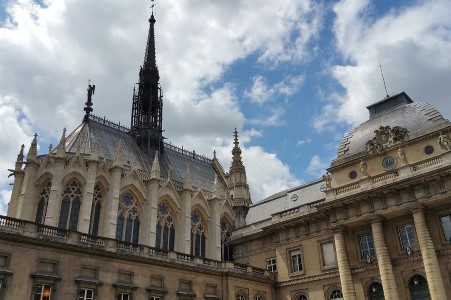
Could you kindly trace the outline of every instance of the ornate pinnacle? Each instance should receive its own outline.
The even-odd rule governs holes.
[[[155,157],[152,165],[151,172],[151,178],[154,178],[159,179],[160,177],[160,170],[159,157],[158,150],[155,155]]]
[[[31,143],[28,153],[27,159],[30,160],[35,160],[37,156],[37,133],[35,133],[34,137]]]

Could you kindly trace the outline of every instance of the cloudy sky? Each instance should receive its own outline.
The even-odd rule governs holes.
[[[399,1],[344,0],[340,1],[276,0],[249,1],[165,0],[156,3],[157,56],[164,96],[164,134],[172,143],[211,157],[214,149],[226,170],[230,163],[234,127],[238,129],[253,202],[258,201],[273,193],[320,177],[336,155],[337,146],[344,133],[368,118],[366,106],[386,96],[380,73],[379,62],[383,70],[389,94],[405,91],[415,100],[432,103],[449,119],[451,114],[451,7],[449,0]],[[82,120],[88,78],[95,84],[94,113],[129,126],[132,90],[143,60],[148,27],[150,1],[104,0],[7,0],[0,3],[0,214],[6,211],[13,179],[7,177],[7,168],[12,168],[22,143],[28,149],[34,133],[38,132],[39,154],[46,154],[49,143],[56,144],[65,126],[70,133]]]

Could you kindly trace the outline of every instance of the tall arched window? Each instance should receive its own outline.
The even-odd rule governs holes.
[[[116,238],[117,240],[132,243],[137,245],[139,237],[140,215],[137,205],[136,201],[131,193],[127,192],[121,195],[119,200],[118,213],[117,223]]]
[[[205,257],[206,238],[205,231],[205,226],[203,222],[202,218],[200,214],[197,210],[192,211],[191,220],[191,255],[201,257]]]
[[[333,290],[331,294],[330,295],[329,299],[332,300],[342,300],[344,299],[341,290],[340,290],[336,289],[338,290]]]
[[[226,244],[230,241],[233,228],[225,217],[222,217],[220,221],[221,235],[221,248],[222,260],[225,261],[232,261],[233,259],[233,247]]]
[[[78,220],[82,197],[82,190],[80,182],[76,179],[73,179],[65,186],[64,191],[62,198],[58,227],[60,228],[72,230],[77,230]]]
[[[155,247],[158,249],[173,251],[174,250],[175,234],[175,230],[174,219],[172,215],[171,211],[168,205],[164,203],[159,203],[158,208],[157,216],[156,233],[156,243]]]
[[[46,213],[49,196],[51,187],[51,181],[50,181],[45,185],[44,185],[38,198],[39,201],[37,207],[35,222],[39,224],[44,224],[45,217]]]
[[[89,233],[92,235],[97,235],[98,233],[98,228],[100,220],[100,215],[101,207],[104,196],[104,192],[100,184],[98,182],[94,187],[94,191],[92,205],[91,211],[90,224]]]

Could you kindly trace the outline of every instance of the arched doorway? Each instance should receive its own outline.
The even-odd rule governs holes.
[[[412,299],[413,300],[429,300],[431,299],[428,287],[428,285],[427,281],[423,276],[419,275],[414,275],[410,281],[409,283],[409,287]]]
[[[384,297],[383,289],[382,285],[378,282],[373,282],[369,288],[368,295],[369,293],[369,299],[372,300],[382,300],[386,299]]]

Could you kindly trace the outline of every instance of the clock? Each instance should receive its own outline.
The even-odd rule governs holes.
[[[382,163],[382,168],[385,170],[391,170],[395,167],[397,162],[395,158],[391,156],[387,156],[383,158]]]

